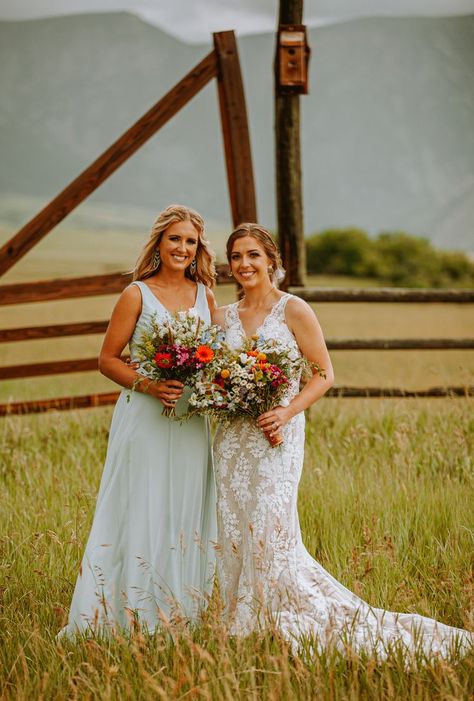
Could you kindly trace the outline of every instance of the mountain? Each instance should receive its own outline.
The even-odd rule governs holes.
[[[474,17],[435,19],[367,19],[333,25],[309,31],[312,50],[310,95],[301,98],[305,221],[307,234],[328,227],[354,225],[375,233],[381,230],[402,230],[429,237],[436,245],[474,251]],[[0,222],[9,227],[19,226],[37,211],[38,202],[47,202],[152,105],[210,50],[210,46],[188,46],[126,13],[85,15],[34,21],[0,23],[0,143],[2,166],[0,173]],[[71,216],[96,227],[148,227],[153,213],[174,201],[189,203],[203,213],[213,229],[229,230],[230,220],[215,84],[210,84]],[[272,64],[274,38],[269,34],[238,39],[248,106],[260,222],[275,227]]]

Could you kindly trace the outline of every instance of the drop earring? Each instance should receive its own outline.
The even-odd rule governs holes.
[[[233,274],[231,269],[229,267],[229,270],[227,274],[228,277],[233,277]]]
[[[274,270],[272,266],[269,266],[267,269],[268,275],[271,276],[274,272]]]
[[[193,259],[192,263],[190,265],[190,272],[193,276],[196,272],[197,266],[196,259]]]
[[[158,247],[154,252],[152,260],[152,264],[155,270],[157,270],[160,266],[161,262],[161,258],[160,253]]]

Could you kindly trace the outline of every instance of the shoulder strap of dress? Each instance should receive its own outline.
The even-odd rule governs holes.
[[[277,313],[284,314],[287,302],[293,297],[293,295],[289,293],[284,293],[277,303],[276,304],[273,310]]]
[[[197,307],[201,302],[206,303],[207,303],[207,299],[205,286],[202,282],[197,282],[197,288],[196,301],[195,306]]]
[[[142,299],[142,306],[146,304],[149,305],[153,303],[154,295],[148,287],[143,281],[137,281],[130,282],[130,285],[134,285],[138,287],[141,293]]]
[[[225,326],[228,328],[234,324],[238,320],[238,310],[237,312],[238,301],[227,305],[224,316]]]
[[[210,311],[206,291],[206,287],[202,282],[197,282],[197,287],[196,300],[194,306],[197,309],[203,314],[207,313],[210,314]]]

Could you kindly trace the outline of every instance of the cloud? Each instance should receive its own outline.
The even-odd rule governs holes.
[[[38,19],[48,17],[92,13],[129,12],[184,42],[192,44],[209,43],[211,32],[232,29],[241,35],[274,32],[279,7],[277,0],[79,0],[25,0],[2,0],[0,8],[0,20],[12,21]],[[336,22],[365,17],[449,16],[474,14],[474,0],[338,0],[337,7],[334,0],[306,0],[304,22],[310,27],[316,27]]]

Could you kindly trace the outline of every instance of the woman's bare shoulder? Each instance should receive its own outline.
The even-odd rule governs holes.
[[[211,313],[212,314],[215,310],[217,308],[217,304],[214,293],[213,293],[212,289],[206,286],[205,289],[206,296],[209,309]]]
[[[292,319],[296,320],[314,317],[315,315],[314,311],[308,303],[302,299],[294,295],[291,295],[288,300],[286,304],[286,315],[288,319]]]

